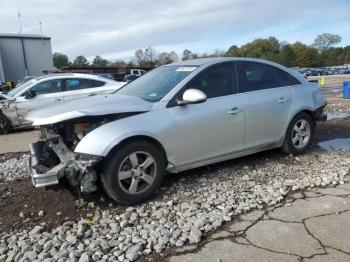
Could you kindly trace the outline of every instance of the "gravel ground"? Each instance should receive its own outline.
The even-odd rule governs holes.
[[[14,158],[7,159],[6,161],[0,162],[0,182],[7,182],[21,179],[27,177],[30,175],[28,167],[29,155],[27,154],[23,154],[19,156]]]
[[[325,109],[325,113],[343,112],[347,112],[350,113],[350,99],[343,99],[342,96],[342,89],[325,88],[321,90],[326,97],[327,99],[327,106]],[[335,89],[335,92],[331,91]]]
[[[273,205],[281,201],[290,190],[297,190],[312,187],[347,183],[346,175],[349,173],[350,159],[348,152],[326,152],[315,150],[302,156],[294,157],[281,155],[274,151],[270,157],[261,157],[249,163],[248,159],[239,160],[234,163],[230,161],[223,164],[193,171],[183,174],[182,178],[161,189],[161,193],[156,199],[143,204],[127,208],[122,212],[111,209],[96,209],[81,220],[75,221],[67,221],[52,230],[47,230],[47,224],[43,223],[35,226],[31,230],[21,229],[3,233],[0,242],[0,261],[32,261],[36,259],[50,261],[133,261],[143,254],[160,253],[170,246],[181,246],[187,243],[199,243],[206,233],[219,229],[224,223],[232,220],[235,216],[256,208],[261,209],[268,205]]]
[[[350,152],[341,150],[337,151],[324,151],[314,146],[308,153],[300,156],[286,156],[275,150],[194,170],[166,178],[160,191],[152,200],[139,205],[128,207],[113,206],[100,194],[91,199],[85,198],[77,200],[73,197],[67,197],[67,192],[57,192],[34,189],[29,193],[29,179],[15,182],[28,176],[27,163],[28,156],[24,155],[14,158],[4,156],[0,166],[0,212],[11,206],[11,199],[17,199],[16,212],[2,213],[0,217],[5,218],[10,221],[24,220],[16,227],[5,227],[0,233],[0,261],[134,261],[142,256],[142,260],[148,260],[150,254],[163,254],[173,246],[182,246],[188,243],[198,243],[230,221],[242,214],[254,209],[262,209],[282,201],[290,191],[302,190],[306,188],[331,186],[348,182],[350,162]],[[349,120],[341,120],[339,129],[334,128],[338,122],[331,121],[319,126],[319,134],[332,137],[336,132],[348,138]],[[347,104],[341,105],[330,106],[332,111],[349,110]],[[48,220],[56,216],[61,218],[54,221]],[[315,145],[324,139],[317,137]],[[12,185],[16,185],[17,192],[13,192]],[[29,206],[30,212],[26,212],[26,204]]]

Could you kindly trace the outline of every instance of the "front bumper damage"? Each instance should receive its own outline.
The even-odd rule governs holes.
[[[68,181],[71,186],[75,187],[79,186],[81,191],[86,192],[94,192],[97,188],[96,184],[97,178],[97,174],[95,168],[96,164],[101,161],[102,157],[96,156],[76,154],[65,145],[61,137],[56,135],[43,139],[42,139],[35,143],[30,144],[30,150],[31,154],[29,162],[29,166],[32,177],[32,182],[35,187],[45,187],[59,184],[64,177]]]

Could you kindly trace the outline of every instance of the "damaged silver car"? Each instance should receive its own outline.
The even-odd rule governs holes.
[[[49,109],[32,112],[25,118],[41,128],[41,140],[31,145],[31,163],[32,181],[36,187],[55,185],[65,180],[72,186],[88,192],[95,191],[100,184],[111,198],[121,203],[132,204],[148,199],[159,187],[166,172],[174,173],[274,148],[280,148],[287,153],[302,153],[308,148],[314,133],[316,121],[323,118],[322,110],[326,105],[326,100],[321,94],[318,84],[308,82],[298,73],[275,63],[257,59],[237,58],[214,58],[180,62],[160,67],[128,84],[113,94],[96,96],[79,100],[79,103],[66,103]]]
[[[119,82],[94,75],[84,74],[67,73],[63,74],[58,74],[46,75],[28,79],[28,80],[19,84],[13,89],[6,93],[0,93],[0,134],[8,132],[10,130],[29,127],[31,126],[31,122],[25,120],[25,116],[31,111],[77,99],[94,95],[111,93],[123,86],[126,82]]]

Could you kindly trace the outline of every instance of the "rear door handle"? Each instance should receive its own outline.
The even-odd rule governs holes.
[[[284,97],[282,97],[276,101],[279,103],[283,103],[287,101],[288,99]]]
[[[242,109],[240,109],[236,107],[233,108],[229,111],[228,112],[229,114],[234,115],[238,114],[238,113],[242,112]]]
[[[62,101],[64,99],[60,98],[58,98],[54,101]]]

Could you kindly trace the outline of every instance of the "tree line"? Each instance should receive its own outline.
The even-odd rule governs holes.
[[[320,67],[341,65],[350,63],[350,46],[340,47],[334,47],[342,42],[341,36],[327,33],[324,33],[317,36],[311,45],[307,45],[299,41],[292,44],[284,41],[279,41],[276,37],[260,38],[241,46],[232,45],[228,50],[215,50],[212,54],[205,53],[199,54],[187,49],[182,52],[181,60],[185,60],[212,57],[246,57],[259,58],[277,62],[288,67]],[[127,61],[119,59],[112,62],[98,55],[94,57],[91,64],[83,55],[77,56],[71,63],[67,55],[57,52],[53,54],[54,67],[60,68],[71,65],[76,66],[106,66],[153,67],[179,61],[181,59],[175,51],[167,52],[159,52],[150,46],[148,48],[135,50],[134,57]]]

